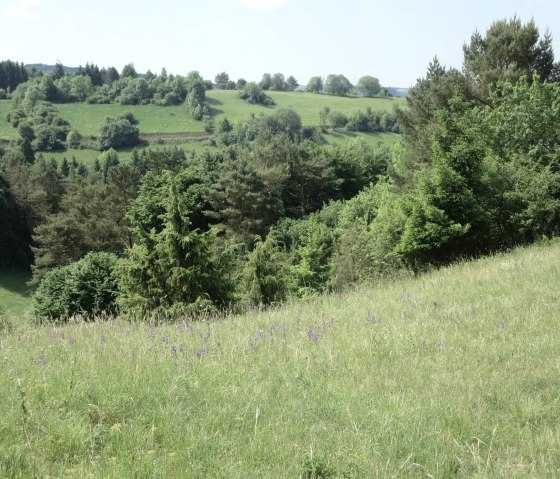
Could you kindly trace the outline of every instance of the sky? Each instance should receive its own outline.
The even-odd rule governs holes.
[[[557,0],[404,0],[398,1],[356,0],[64,0],[0,0],[0,60],[53,64],[59,61],[68,66],[85,65],[86,61],[102,67],[114,66],[120,71],[125,64],[133,62],[137,71],[159,73],[164,66],[169,73],[182,75],[197,69],[204,78],[213,80],[217,73],[226,71],[232,80],[242,79],[258,81],[265,72],[293,75],[302,85],[311,77],[342,73],[354,84],[363,75],[376,76],[384,86],[409,87],[425,75],[428,64],[436,55],[445,66],[461,68],[463,47],[475,30],[484,33],[494,21],[517,16],[525,23],[533,18],[542,34],[548,29],[552,35],[556,59],[560,60],[560,5]]]

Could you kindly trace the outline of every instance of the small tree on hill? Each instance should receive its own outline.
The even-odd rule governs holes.
[[[361,77],[358,82],[357,87],[358,92],[362,93],[366,97],[374,97],[380,93],[381,87],[379,80],[375,77],[367,75]]]
[[[299,84],[295,78],[294,76],[289,76],[286,81],[287,88],[291,91],[294,91],[299,85]]]
[[[323,89],[323,82],[320,76],[313,76],[308,82],[307,86],[306,91],[314,93],[321,93]]]
[[[134,146],[139,143],[139,129],[130,123],[127,119],[121,118],[111,118],[107,117],[100,125],[99,136],[99,141],[101,148],[105,149],[122,147],[127,146]]]

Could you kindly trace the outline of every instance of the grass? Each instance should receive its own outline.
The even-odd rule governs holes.
[[[253,105],[244,100],[238,99],[237,91],[219,90],[212,90],[207,92],[207,96],[211,109],[212,116],[218,121],[226,115],[230,121],[235,122],[246,118],[252,113],[257,115],[261,113],[268,114],[276,109],[283,108],[290,108],[300,113],[303,125],[317,125],[319,121],[319,112],[326,106],[336,111],[340,111],[346,114],[359,110],[365,111],[368,106],[375,111],[385,111],[392,112],[395,105],[405,105],[404,100],[395,98],[386,99],[358,97],[338,97],[321,94],[314,94],[303,92],[267,92],[274,100],[276,104],[272,107],[266,107],[258,105]]]
[[[558,322],[560,305],[557,286],[560,280],[560,244],[556,242],[455,266],[414,278],[406,278],[342,295],[330,295],[238,317],[156,326],[113,321],[24,329],[0,339],[0,477],[223,478],[399,477],[426,478],[558,477],[560,466],[560,374]]]
[[[267,92],[277,103],[272,107],[265,107],[251,104],[238,98],[237,91],[209,90],[207,94],[211,115],[217,122],[225,116],[231,121],[235,122],[245,119],[251,114],[266,114],[280,108],[292,108],[300,114],[304,125],[318,125],[320,111],[326,106],[348,114],[359,109],[364,110],[369,107],[377,111],[393,111],[394,106],[404,104],[404,100],[397,98],[384,99],[357,97],[338,97],[321,94],[316,95],[303,92]],[[87,136],[97,136],[101,122],[107,117],[115,117],[130,111],[139,122],[138,126],[142,134],[204,132],[203,123],[192,118],[184,105],[164,107],[152,105],[126,105],[112,104],[92,105],[85,103],[55,104],[61,116],[69,122],[72,128]],[[11,100],[0,100],[0,139],[10,140],[19,138],[16,130],[4,119],[11,108]]]
[[[275,107],[265,107],[251,104],[238,98],[237,91],[211,90],[206,93],[216,125],[226,115],[231,122],[242,121],[252,114],[268,114],[279,108],[293,108],[300,114],[304,125],[318,124],[319,113],[325,106],[348,114],[359,109],[364,110],[369,107],[378,111],[392,111],[395,105],[404,104],[404,99],[385,99],[350,97],[338,97],[300,92],[269,92],[276,102]],[[117,116],[130,111],[139,122],[138,126],[142,134],[203,132],[203,122],[194,121],[184,105],[165,107],[150,105],[124,106],[116,104],[102,105],[91,105],[84,103],[56,104],[62,117],[70,123],[71,127],[86,136],[96,136],[101,122],[108,116]],[[361,138],[371,145],[376,145],[380,142],[392,144],[399,139],[399,135],[383,133],[372,134],[341,131],[323,134],[324,144],[339,145],[346,143],[351,138]],[[69,149],[65,151],[43,152],[43,156],[48,159],[52,157],[60,161],[65,157],[70,161],[74,155],[79,162],[91,167],[101,152],[91,149]],[[188,153],[194,152],[199,153],[210,146],[204,141],[183,138],[168,140],[150,140],[150,146],[173,145],[181,147]],[[0,140],[14,140],[19,137],[16,130],[4,119],[11,107],[11,100],[0,100]],[[129,161],[131,149],[120,149],[118,158],[123,162]]]
[[[56,104],[61,117],[67,120],[74,129],[87,136],[98,136],[100,123],[107,117],[115,117],[130,111],[138,121],[138,126],[141,133],[165,133],[200,132],[204,131],[202,122],[194,120],[184,105],[164,107],[153,105],[129,105],[109,104],[93,105],[82,103]]]
[[[17,129],[13,128],[10,123],[6,120],[6,116],[11,109],[11,100],[0,100],[0,139],[5,140],[15,140],[19,138],[18,134]]]
[[[29,289],[25,283],[31,278],[29,273],[21,271],[14,271],[0,270],[0,313],[2,309],[7,316],[14,316],[19,318],[23,318],[25,311],[28,307],[30,302]]]

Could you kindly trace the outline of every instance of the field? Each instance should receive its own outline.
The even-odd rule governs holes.
[[[8,316],[14,316],[22,320],[26,309],[28,308],[30,299],[29,290],[26,283],[30,278],[30,274],[19,271],[0,271],[0,314],[4,313]]]
[[[395,105],[405,105],[404,100],[395,98],[388,99],[357,97],[339,97],[322,94],[314,94],[303,92],[267,92],[274,100],[276,104],[272,107],[253,105],[238,98],[236,91],[218,90],[207,91],[207,96],[211,109],[211,115],[218,120],[225,116],[233,122],[246,118],[252,113],[257,115],[261,113],[268,114],[278,108],[290,108],[300,113],[303,125],[317,125],[319,121],[319,112],[326,106],[335,111],[340,111],[347,114],[357,110],[364,110],[369,107],[375,111],[385,111],[392,112]]]
[[[275,107],[265,107],[251,104],[238,98],[236,91],[213,90],[206,92],[211,109],[211,116],[217,121],[226,116],[233,122],[245,119],[251,114],[269,113],[279,108],[292,108],[300,114],[304,125],[318,124],[319,113],[325,106],[348,114],[359,109],[364,110],[369,107],[377,111],[393,111],[394,105],[405,103],[402,99],[389,99],[346,97],[338,97],[300,92],[269,92],[276,102]],[[130,111],[136,117],[141,134],[203,132],[203,123],[192,119],[184,105],[165,107],[150,105],[130,105],[124,106],[116,104],[100,105],[91,105],[84,103],[69,103],[67,104],[55,104],[61,116],[69,122],[72,128],[87,136],[96,136],[101,122],[108,116],[114,117]],[[11,100],[0,100],[0,139],[14,139],[18,138],[17,131],[4,119],[11,108]]]
[[[344,294],[324,296],[242,316],[157,326],[116,321],[37,327],[21,326],[19,331],[0,338],[0,477],[223,478],[303,478],[368,477],[439,478],[558,477],[560,473],[560,338],[558,334],[560,263],[560,242],[536,246]]]

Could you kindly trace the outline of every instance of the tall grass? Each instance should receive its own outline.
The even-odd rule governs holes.
[[[163,478],[434,477],[557,477],[560,472],[560,339],[558,334],[560,262],[559,243],[529,248],[344,294],[325,296],[236,317],[160,325],[132,324],[117,320],[43,327],[0,338],[0,477],[159,477]]]

